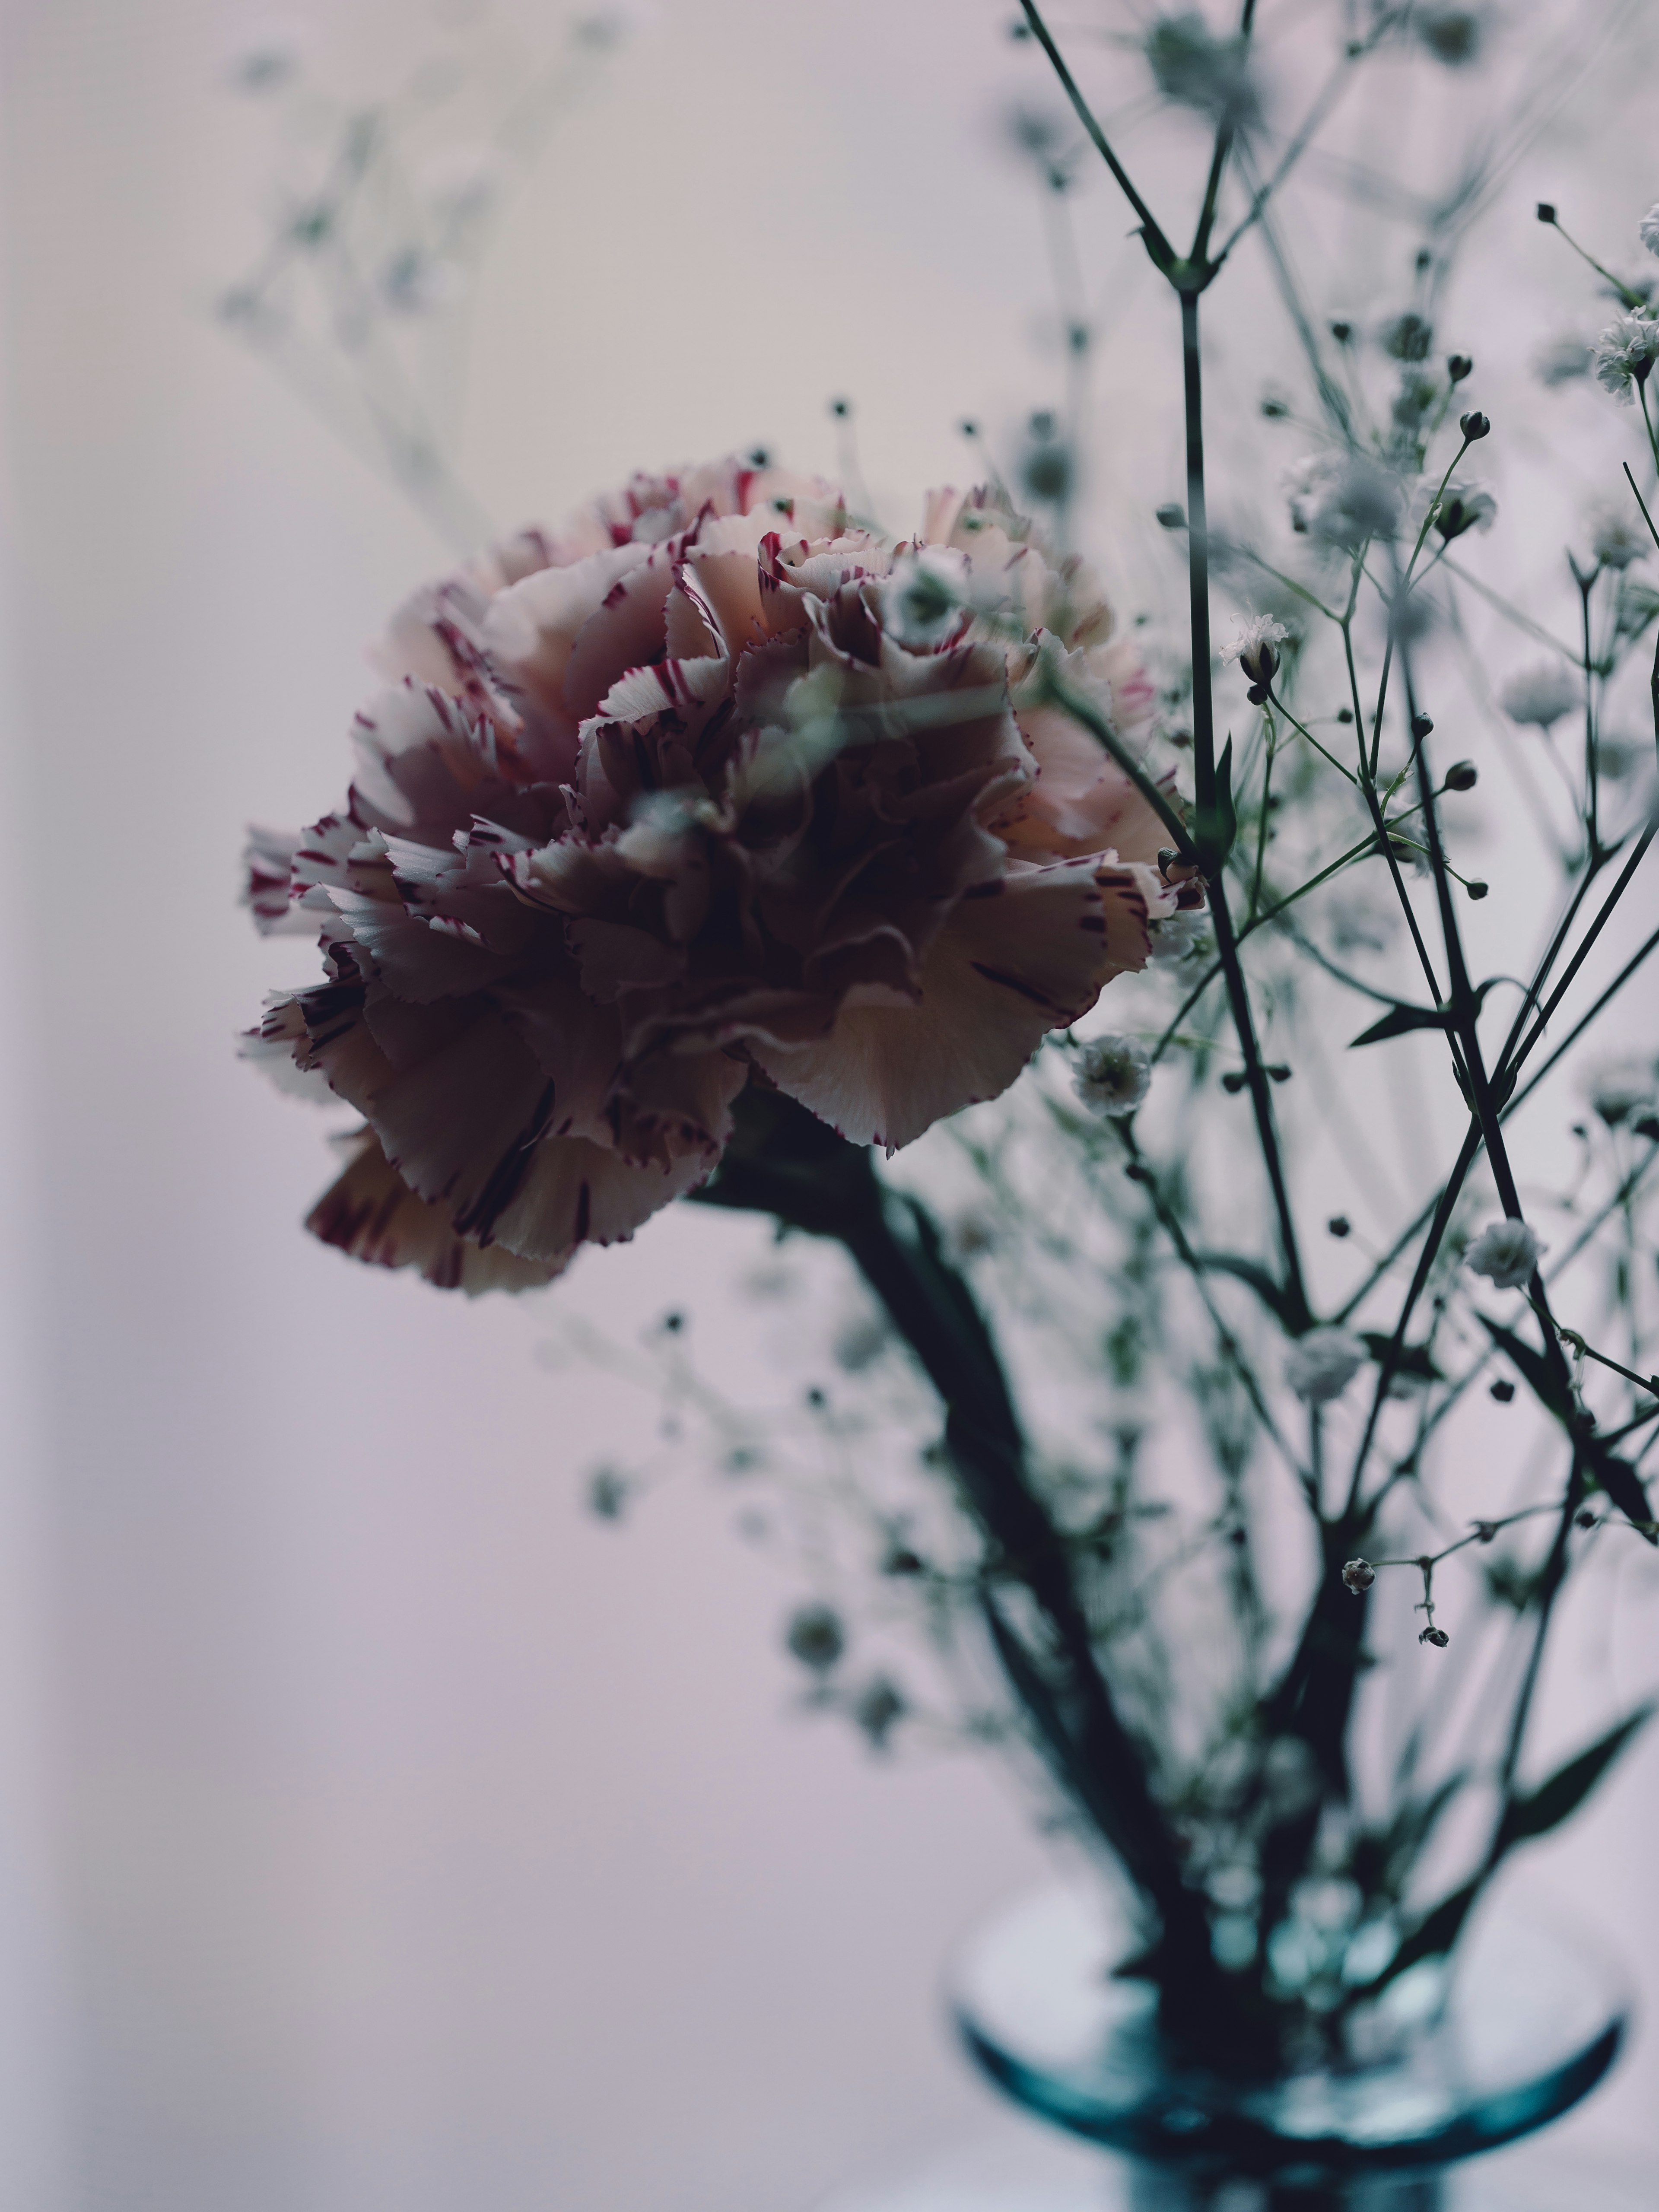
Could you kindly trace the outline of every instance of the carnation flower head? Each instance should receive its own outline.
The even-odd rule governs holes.
[[[1582,704],[1583,693],[1577,676],[1563,663],[1553,661],[1540,663],[1509,679],[1500,690],[1499,699],[1506,714],[1517,724],[1549,729],[1554,722]]]
[[[1487,1278],[1499,1290],[1523,1287],[1531,1279],[1541,1255],[1549,1249],[1526,1222],[1508,1218],[1487,1225],[1468,1248],[1465,1257],[1471,1270]]]
[[[619,1242],[718,1167],[746,1083],[772,1086],[858,1144],[906,1145],[942,1116],[1006,1089],[1048,1033],[1082,1017],[1112,976],[1146,963],[1153,927],[1189,894],[1162,878],[1163,823],[1129,778],[1032,676],[1053,660],[1137,751],[1150,736],[1155,694],[1090,572],[989,493],[936,493],[911,544],[851,527],[834,486],[735,459],[634,479],[552,533],[526,532],[409,600],[378,653],[386,686],[356,717],[357,770],[345,801],[299,833],[255,837],[246,895],[262,929],[315,935],[321,977],[276,996],[244,1049],[286,1086],[345,1101],[364,1122],[308,1225],[326,1243],[469,1292],[546,1282],[586,1243]]]
[[[1623,404],[1633,404],[1637,390],[1645,384],[1659,354],[1659,323],[1643,307],[1616,318],[1596,338],[1592,355],[1594,372],[1601,385]]]
[[[1352,1332],[1337,1326],[1312,1328],[1290,1346],[1285,1359],[1285,1377],[1292,1392],[1310,1404],[1325,1404],[1340,1396],[1370,1356],[1366,1344]]]
[[[1151,1084],[1151,1061],[1144,1048],[1133,1039],[1117,1034],[1093,1039],[1084,1047],[1074,1081],[1075,1094],[1091,1110],[1108,1118],[1122,1118],[1133,1113],[1145,1099]]]

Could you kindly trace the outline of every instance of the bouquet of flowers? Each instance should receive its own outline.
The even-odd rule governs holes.
[[[549,1285],[677,1200],[750,1211],[843,1249],[871,1293],[872,1328],[842,1358],[854,1458],[843,1563],[918,1644],[960,1662],[964,1724],[1037,1762],[1063,1820],[1128,1877],[1145,1930],[1133,1961],[1177,2043],[1234,2070],[1340,2048],[1406,1974],[1443,1958],[1510,1854],[1576,1810],[1645,1717],[1619,1711],[1553,1772],[1528,1754],[1539,1678],[1568,1583],[1659,1540],[1643,1471],[1659,1428],[1654,1343],[1656,1069],[1625,1024],[1655,933],[1629,927],[1656,826],[1653,755],[1620,718],[1659,713],[1653,558],[1658,270],[1586,276],[1612,295],[1604,336],[1549,355],[1549,383],[1591,371],[1638,434],[1567,558],[1573,634],[1508,600],[1478,562],[1497,507],[1474,471],[1504,429],[1477,406],[1474,362],[1441,347],[1455,245],[1506,174],[1507,149],[1487,146],[1423,217],[1407,297],[1376,326],[1313,312],[1284,244],[1280,213],[1338,100],[1377,57],[1456,70],[1476,59],[1480,20],[1455,9],[1376,4],[1344,15],[1329,79],[1281,123],[1246,9],[1236,34],[1170,17],[1143,41],[1164,109],[1206,134],[1188,246],[1162,228],[1037,8],[1024,0],[1023,46],[1053,70],[1066,110],[1022,139],[1057,207],[1083,158],[1104,161],[1179,312],[1186,485],[1156,519],[1184,561],[1186,620],[1123,629],[1074,539],[1086,402],[1035,419],[1018,473],[933,494],[904,536],[763,453],[634,478],[568,522],[478,552],[394,616],[343,800],[299,833],[254,838],[246,896],[259,928],[314,939],[322,973],[273,999],[245,1048],[276,1077],[362,1117],[308,1227],[343,1252],[471,1294]],[[1302,390],[1260,403],[1300,439],[1283,498],[1208,498],[1204,330],[1249,255],[1297,343]],[[804,1602],[788,1638],[816,1692],[884,1746],[921,1708],[891,1673],[857,1675],[845,1600]],[[1474,788],[1492,775],[1518,790],[1485,876],[1469,872]],[[1408,1189],[1382,1164],[1371,1100],[1380,1082],[1407,1100]],[[1079,314],[1066,325],[1074,364],[1095,342]],[[1237,611],[1218,655],[1213,602]]]

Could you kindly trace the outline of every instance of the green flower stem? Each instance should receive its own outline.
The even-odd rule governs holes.
[[[1498,1063],[1503,1075],[1510,1076],[1522,1065],[1547,1029],[1549,1021],[1613,915],[1653,842],[1656,829],[1650,823],[1632,848],[1613,887],[1551,994],[1538,1012],[1532,1029],[1518,1048],[1507,1044]],[[1588,872],[1583,887],[1587,890],[1595,872]],[[1565,926],[1552,952],[1557,950],[1565,932]],[[1521,1012],[1524,1014],[1528,1002],[1524,1000]]]
[[[1590,599],[1600,569],[1582,576],[1574,563],[1574,574],[1580,592],[1583,649],[1582,665],[1584,683],[1585,820],[1588,854],[1592,867],[1599,848],[1598,811],[1599,782],[1594,687],[1595,670],[1592,653]]]
[[[1085,695],[1056,673],[1053,656],[1046,656],[1039,665],[1036,678],[1039,698],[1057,707],[1089,732],[1129,779],[1169,832],[1179,854],[1191,865],[1198,866],[1199,856],[1189,830],[1167,793],[1158,787],[1119,738],[1098,708]]]
[[[1030,31],[1041,45],[1087,136],[1101,155],[1137,216],[1148,252],[1156,266],[1166,276],[1176,263],[1174,250],[1117,157],[1080,91],[1033,0],[1020,0]]]

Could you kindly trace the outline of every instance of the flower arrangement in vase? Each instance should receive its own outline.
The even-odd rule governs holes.
[[[1426,2120],[1285,2117],[1286,2084],[1395,2082],[1440,2014],[1446,1964],[1510,1856],[1577,1811],[1646,1716],[1610,1712],[1553,1769],[1530,1752],[1540,1677],[1568,1589],[1659,1540],[1643,1468],[1659,1427],[1653,1345],[1656,1061],[1626,1025],[1649,956],[1655,759],[1615,731],[1638,708],[1659,728],[1656,628],[1652,277],[1593,270],[1618,316],[1577,358],[1639,430],[1565,562],[1573,634],[1508,599],[1478,565],[1498,507],[1471,471],[1503,436],[1455,341],[1455,248],[1508,172],[1492,146],[1424,216],[1403,295],[1373,328],[1307,304],[1279,219],[1333,113],[1370,66],[1475,67],[1480,20],[1443,7],[1333,11],[1331,71],[1290,117],[1248,4],[1225,35],[1190,15],[1160,20],[1140,43],[1167,116],[1204,134],[1184,247],[1141,190],[1042,11],[1024,0],[1022,58],[1051,70],[1066,108],[1022,139],[1056,206],[1085,158],[1105,164],[1179,320],[1167,386],[1181,416],[1185,483],[1156,519],[1184,569],[1184,618],[1126,630],[1075,541],[1086,401],[1036,417],[1012,483],[993,467],[890,532],[839,485],[753,455],[635,477],[568,521],[477,552],[394,616],[345,798],[300,833],[255,838],[247,897],[261,928],[314,938],[322,973],[273,999],[245,1048],[279,1078],[362,1117],[307,1225],[329,1245],[470,1294],[550,1285],[678,1199],[752,1212],[846,1252],[928,1431],[853,1503],[847,1555],[958,1686],[969,1726],[1034,1765],[1060,1820],[1121,1882],[1113,1985],[1134,2001],[1075,2061],[1039,2063],[974,1998],[963,2015],[980,2057],[1038,2110],[1172,2166],[1304,2189],[1375,2166],[1425,2166],[1533,2125],[1589,2087],[1617,2045],[1616,2008],[1593,1998],[1539,2057]],[[1206,331],[1243,283],[1282,306],[1301,358],[1302,394],[1260,403],[1303,441],[1279,500],[1213,488]],[[885,1747],[922,1709],[891,1674],[859,1676],[842,1596],[804,1602],[788,1637],[816,1697]],[[1485,877],[1470,872],[1472,792],[1490,777],[1520,779]],[[1411,1095],[1410,1188],[1376,1158],[1378,1081]],[[1065,325],[1073,367],[1096,342],[1078,313]]]

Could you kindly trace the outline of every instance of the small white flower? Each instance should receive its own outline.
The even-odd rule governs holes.
[[[1142,1045],[1125,1036],[1112,1035],[1093,1040],[1085,1047],[1074,1083],[1075,1093],[1085,1104],[1103,1117],[1120,1118],[1132,1114],[1146,1097],[1151,1083],[1151,1062]]]
[[[1583,696],[1578,676],[1561,663],[1549,661],[1518,673],[1500,689],[1499,700],[1509,719],[1521,725],[1534,725],[1547,731],[1555,721],[1581,704]]]
[[[1340,1396],[1370,1355],[1364,1342],[1350,1330],[1335,1327],[1313,1328],[1290,1346],[1285,1361],[1285,1379],[1292,1392],[1310,1404],[1324,1404]]]
[[[1276,647],[1285,642],[1290,634],[1284,624],[1270,617],[1259,615],[1246,619],[1240,617],[1238,633],[1221,651],[1223,663],[1238,662],[1254,685],[1267,684],[1279,663]]]
[[[1305,459],[1287,474],[1286,484],[1292,528],[1329,546],[1352,550],[1372,538],[1391,538],[1398,526],[1401,502],[1398,483],[1386,470],[1364,457],[1325,455]]]
[[[1152,919],[1149,924],[1150,959],[1161,962],[1175,962],[1186,957],[1194,950],[1204,933],[1206,918],[1206,908],[1182,909],[1164,917]]]
[[[1651,544],[1644,531],[1635,526],[1619,508],[1609,507],[1600,510],[1592,520],[1591,550],[1599,563],[1607,568],[1623,570],[1636,560],[1645,557]]]
[[[1521,1288],[1530,1280],[1541,1255],[1548,1249],[1528,1224],[1520,1220],[1507,1218],[1489,1224],[1470,1246],[1466,1255],[1470,1269],[1488,1278],[1498,1290]]]
[[[1655,1092],[1655,1069],[1652,1064],[1633,1060],[1607,1066],[1595,1072],[1588,1086],[1589,1103],[1599,1118],[1608,1127],[1620,1127],[1652,1101]]]
[[[965,596],[971,582],[970,564],[966,554],[945,547],[929,545],[896,558],[882,592],[884,623],[888,634],[912,652],[929,652],[951,641],[960,630],[966,615]]]
[[[1637,388],[1644,385],[1659,354],[1659,325],[1645,309],[1639,308],[1619,318],[1599,335],[1593,351],[1594,372],[1603,387],[1624,404],[1632,404]]]
[[[1259,118],[1259,99],[1249,70],[1249,49],[1242,39],[1216,37],[1195,11],[1158,20],[1146,40],[1146,55],[1160,92],[1172,101],[1200,110],[1238,129],[1249,128]]]
[[[1498,511],[1495,499],[1486,489],[1453,481],[1440,495],[1433,522],[1439,535],[1449,543],[1472,530],[1489,532]]]
[[[1640,236],[1643,244],[1650,252],[1659,255],[1659,204],[1655,204],[1643,219],[1640,227]]]

